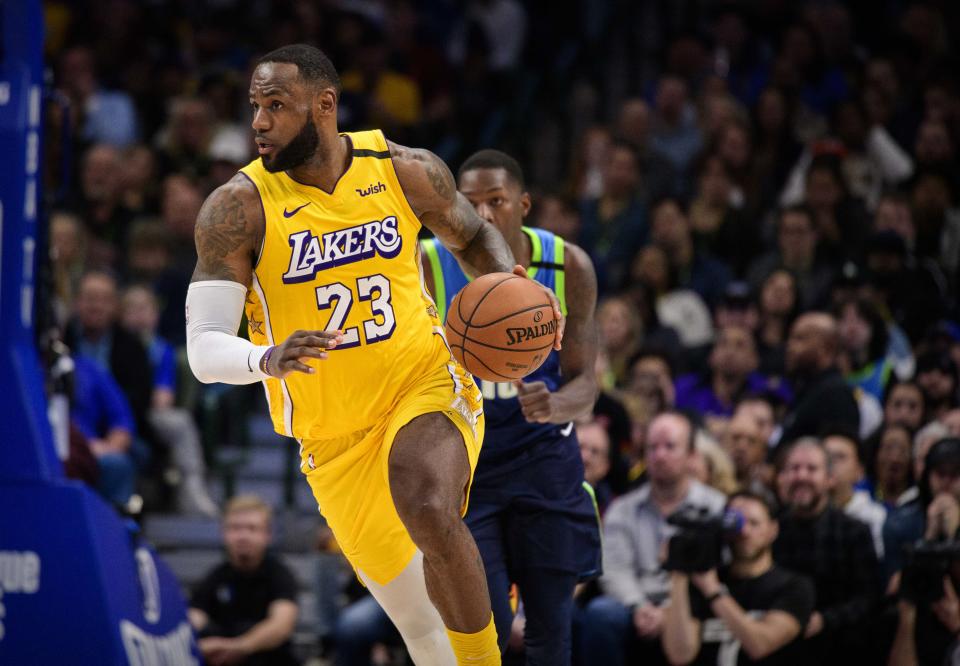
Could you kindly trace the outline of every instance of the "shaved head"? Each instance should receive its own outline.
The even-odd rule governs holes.
[[[839,346],[840,341],[838,324],[834,317],[829,314],[821,312],[811,312],[798,317],[797,324],[803,326],[808,327],[811,332],[819,337],[823,345],[831,354],[835,354]]]
[[[816,374],[826,369],[834,364],[840,343],[839,330],[836,320],[830,314],[819,312],[812,312],[800,316],[792,325],[787,342],[786,359],[786,367],[789,374],[797,376]]]

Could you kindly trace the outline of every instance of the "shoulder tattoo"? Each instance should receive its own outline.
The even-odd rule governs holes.
[[[225,190],[208,202],[201,211],[197,223],[196,238],[198,257],[198,271],[224,279],[237,280],[234,271],[225,260],[229,255],[250,242],[250,233],[243,203],[235,193],[229,190]]]

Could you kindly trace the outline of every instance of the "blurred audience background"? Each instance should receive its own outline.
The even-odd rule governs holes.
[[[496,146],[523,163],[533,201],[532,222],[581,245],[593,258],[599,277],[600,398],[592,420],[578,425],[586,474],[605,517],[606,575],[578,592],[578,663],[664,662],[663,618],[705,628],[730,617],[713,578],[690,579],[694,608],[672,608],[671,591],[689,589],[663,569],[658,554],[676,532],[666,516],[688,505],[719,513],[733,492],[770,493],[781,506],[739,501],[756,515],[734,550],[742,560],[755,544],[771,562],[756,571],[792,571],[791,587],[816,598],[788,604],[774,654],[750,647],[740,660],[781,655],[783,663],[939,664],[952,655],[960,627],[958,556],[940,553],[932,585],[925,558],[903,550],[918,539],[952,541],[960,524],[960,101],[960,4],[948,1],[702,0],[675,2],[500,0],[48,0],[46,52],[54,94],[46,109],[44,202],[49,224],[44,285],[53,298],[46,328],[67,343],[76,362],[72,444],[76,472],[123,510],[217,517],[219,503],[234,493],[235,447],[255,452],[264,405],[255,390],[197,385],[184,369],[184,298],[196,258],[192,230],[203,199],[254,156],[246,87],[256,56],[284,44],[309,41],[327,52],[343,77],[339,124],[344,131],[379,127],[395,142],[429,148],[455,169],[475,149]],[[326,568],[316,577],[315,631],[327,656],[344,594]],[[740,564],[734,577],[719,573],[744,611],[771,609],[765,586],[736,591],[752,568]],[[386,626],[355,663],[403,663],[402,651]],[[274,479],[278,530],[298,505],[285,471]],[[697,664],[718,653],[706,643],[738,640],[722,630],[700,644]],[[320,541],[325,563],[337,550],[327,534]],[[508,659],[523,661],[514,640]]]

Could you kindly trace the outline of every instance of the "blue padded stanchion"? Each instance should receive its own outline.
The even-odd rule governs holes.
[[[40,248],[36,241],[41,185],[41,129],[43,94],[43,14],[40,0],[0,1],[0,137],[3,147],[0,171],[0,396],[0,663],[18,666],[115,664],[198,665],[198,654],[178,586],[169,570],[105,502],[87,487],[65,479],[53,442],[44,393],[44,377],[34,341],[34,275]]]

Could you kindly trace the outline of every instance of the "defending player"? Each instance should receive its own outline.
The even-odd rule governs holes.
[[[498,231],[484,223],[457,190],[451,173],[436,155],[387,142],[379,130],[338,135],[336,120],[340,86],[336,70],[321,51],[303,44],[278,49],[259,60],[249,88],[255,138],[261,156],[207,198],[195,226],[198,262],[187,297],[188,360],[200,381],[242,384],[263,380],[275,429],[300,441],[301,465],[321,509],[348,559],[399,629],[417,664],[498,664],[500,660],[482,564],[474,540],[461,520],[484,429],[479,389],[450,356],[433,302],[423,288],[416,238],[422,222],[474,273],[512,270],[511,251]],[[245,307],[251,342],[235,337]]]
[[[553,351],[542,367],[523,381],[504,383],[482,382],[487,427],[484,445],[475,475],[467,521],[482,554],[501,647],[506,645],[512,618],[508,597],[510,582],[517,583],[526,614],[525,647],[528,664],[568,665],[571,658],[570,634],[573,593],[577,581],[600,573],[600,533],[592,492],[585,483],[582,461],[572,421],[590,413],[598,391],[593,370],[597,345],[594,321],[596,281],[593,265],[584,251],[549,232],[522,226],[531,204],[519,163],[501,151],[483,150],[470,157],[459,171],[459,188],[482,218],[501,231],[529,276],[554,290],[568,319],[562,352]],[[443,316],[453,297],[468,281],[455,256],[433,239],[422,242],[424,271]]]

